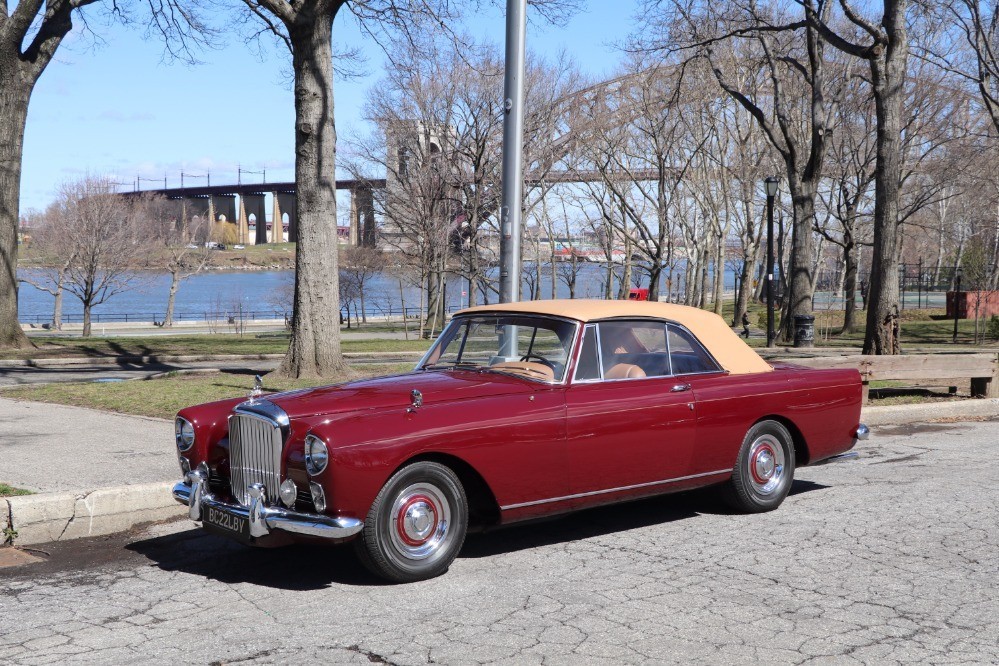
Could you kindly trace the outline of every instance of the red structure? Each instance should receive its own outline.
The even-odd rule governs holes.
[[[628,300],[643,301],[649,301],[649,289],[645,288],[630,288]]]
[[[989,317],[993,315],[999,315],[999,291],[962,291],[956,293],[957,317],[961,319],[974,318],[976,315],[980,317]],[[946,317],[955,318],[955,292],[949,291],[946,296]]]

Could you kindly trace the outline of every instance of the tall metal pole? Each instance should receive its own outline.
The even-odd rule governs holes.
[[[768,226],[766,293],[767,305],[767,347],[775,347],[775,324],[773,283],[774,279],[774,208],[775,195],[767,192],[767,228]]]
[[[506,0],[506,41],[502,183],[500,270],[500,302],[515,302],[520,300],[521,272],[521,227],[523,192],[523,146],[526,10],[527,0]]]

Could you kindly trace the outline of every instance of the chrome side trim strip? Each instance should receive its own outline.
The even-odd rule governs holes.
[[[587,492],[564,496],[502,506],[500,510],[508,510],[587,497],[665,484],[678,482],[703,477],[731,473],[731,469],[718,470],[686,476],[613,488]]]
[[[810,463],[809,466],[816,466],[823,465],[850,460],[855,460],[859,458],[858,452],[854,451],[847,452],[829,457],[814,463]]]

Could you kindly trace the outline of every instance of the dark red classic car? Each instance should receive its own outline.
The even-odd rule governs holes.
[[[205,404],[181,410],[176,419],[176,440],[184,479],[172,493],[206,529],[255,545],[278,545],[296,540],[353,541],[360,557],[374,573],[394,581],[414,581],[445,573],[461,548],[468,529],[495,526],[614,502],[716,484],[735,508],[750,513],[778,507],[790,490],[795,468],[841,456],[869,431],[860,423],[861,381],[856,370],[815,370],[765,362],[716,315],[695,308],[651,302],[566,300],[529,302],[471,308],[458,313],[411,373],[324,387]]]

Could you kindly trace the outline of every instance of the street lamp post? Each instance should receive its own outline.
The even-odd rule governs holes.
[[[953,298],[954,318],[953,339],[953,343],[956,344],[957,340],[959,320],[959,298],[961,291],[962,269],[959,265],[955,270],[955,289]]]
[[[767,198],[767,223],[768,227],[766,293],[767,307],[767,347],[775,347],[775,341],[774,284],[774,205],[779,182],[776,177],[770,176],[764,180]]]

